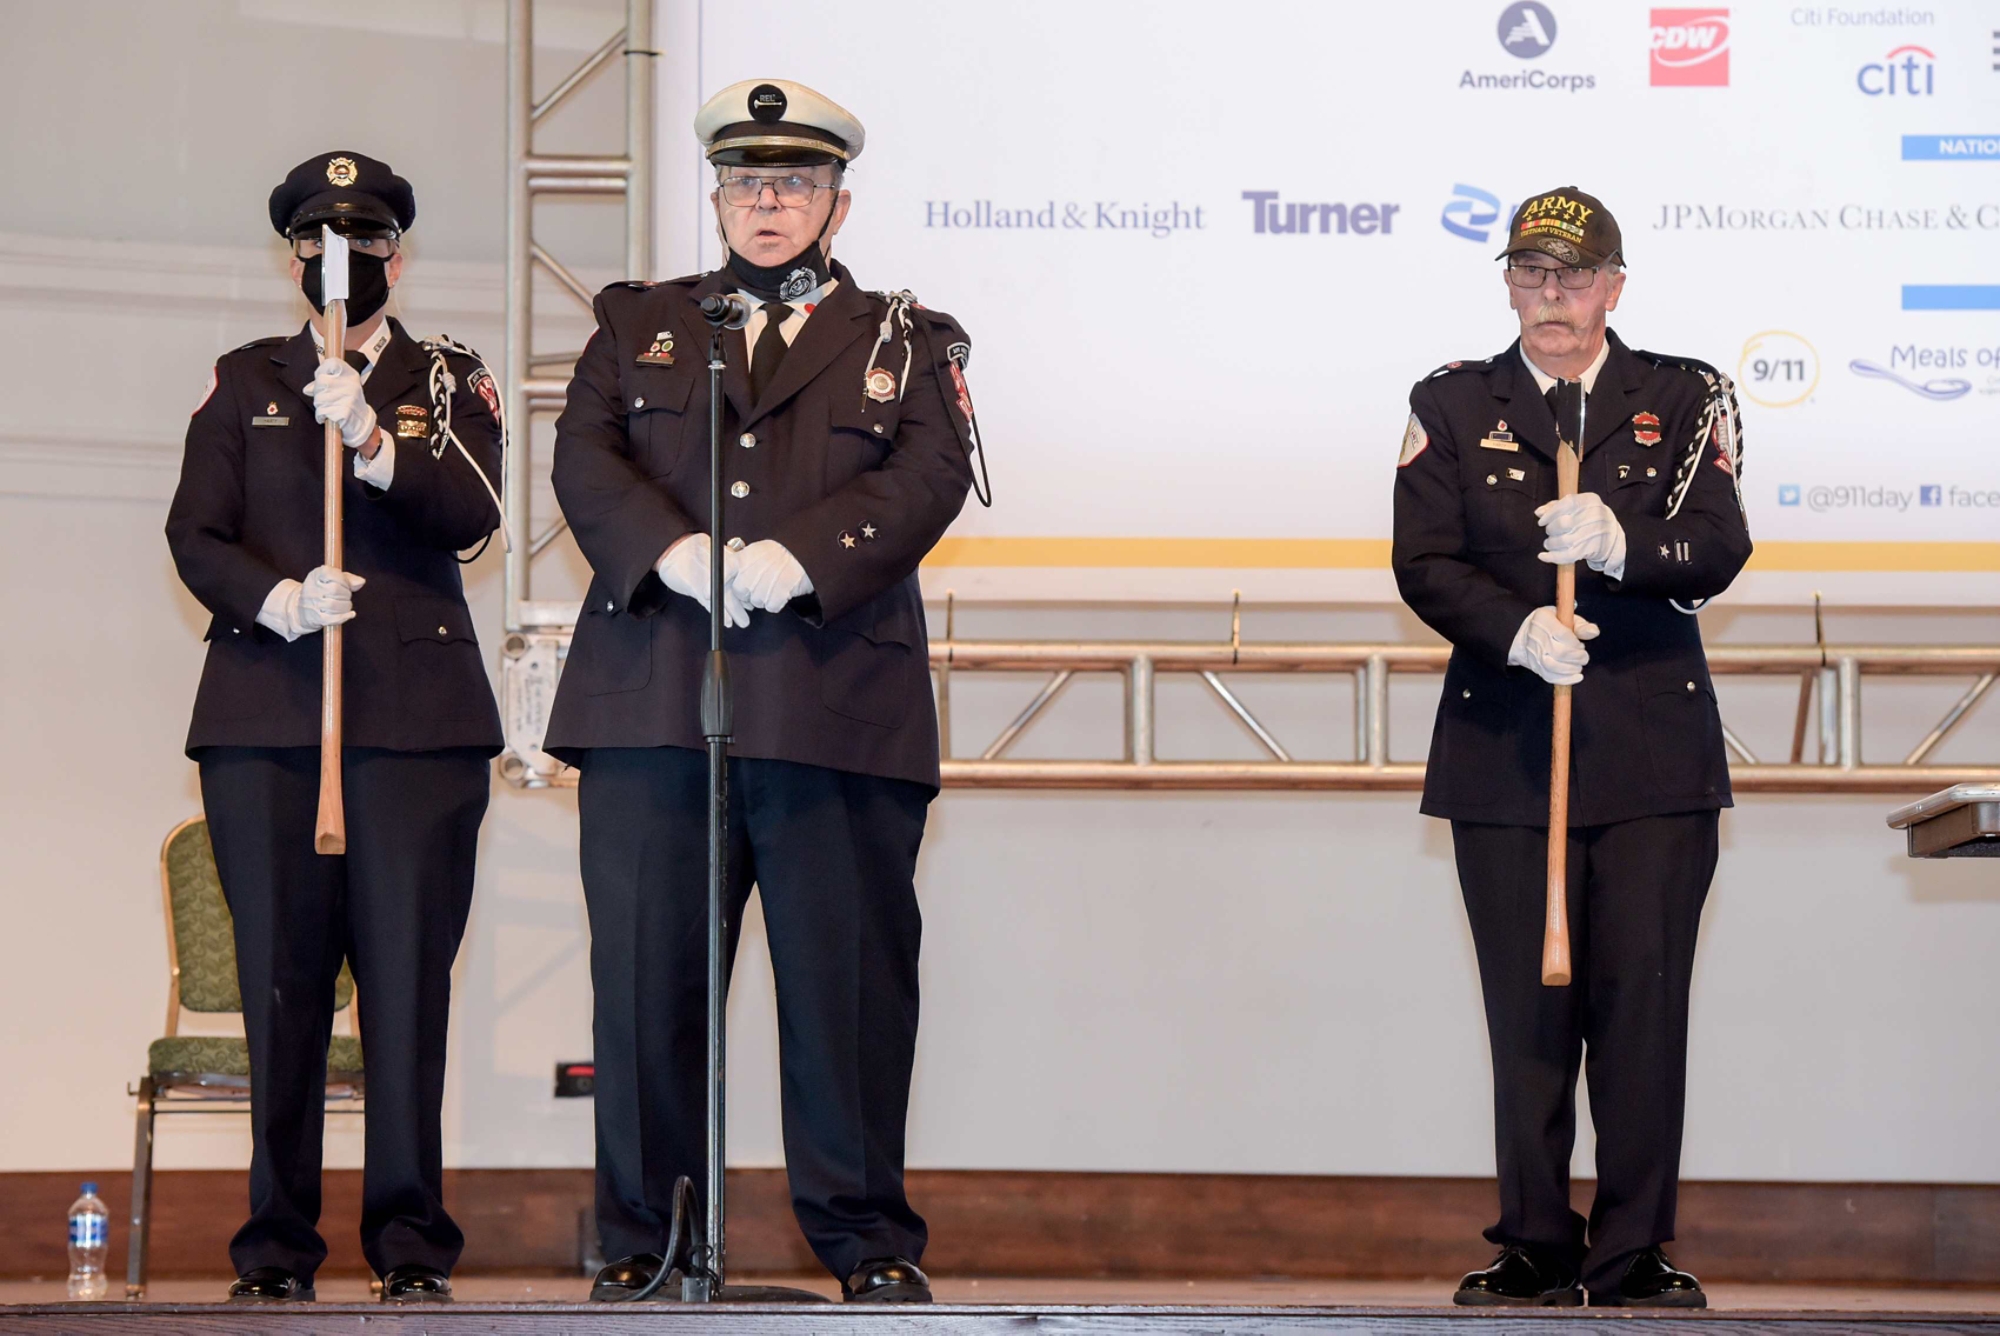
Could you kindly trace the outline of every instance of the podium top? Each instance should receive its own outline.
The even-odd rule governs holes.
[[[2000,802],[2000,782],[1956,785],[1895,810],[1887,818],[1887,825],[1894,829],[1904,829],[1923,823],[1960,808],[1974,804]]]

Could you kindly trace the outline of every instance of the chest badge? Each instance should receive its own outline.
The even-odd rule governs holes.
[[[639,354],[635,360],[635,364],[672,367],[676,363],[673,356],[674,340],[672,331],[664,330],[658,332],[647,350]]]
[[[867,374],[864,387],[866,396],[876,402],[888,402],[896,396],[896,377],[888,369],[878,367]]]
[[[268,401],[264,415],[252,416],[251,423],[252,427],[288,427],[290,420],[289,415],[279,415],[279,406],[276,401]]]
[[[1640,445],[1649,447],[1660,442],[1660,420],[1656,414],[1645,410],[1634,414],[1632,421],[1635,441]]]
[[[429,431],[428,410],[421,405],[405,404],[396,408],[396,418],[395,435],[399,438],[411,439],[428,437]]]
[[[1478,442],[1479,448],[1518,453],[1519,445],[1503,419]]]

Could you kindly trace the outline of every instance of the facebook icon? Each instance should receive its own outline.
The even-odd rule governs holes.
[[[1800,504],[1800,487],[1795,484],[1784,484],[1779,487],[1778,503],[1782,506],[1796,506]]]
[[[1938,485],[1920,485],[1920,504],[1925,507],[1938,506],[1942,505],[1942,487]]]

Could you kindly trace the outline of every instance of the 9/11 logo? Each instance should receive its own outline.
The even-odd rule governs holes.
[[[1727,86],[1729,82],[1729,10],[1725,8],[1698,9],[1655,9],[1651,10],[1650,47],[1650,83],[1654,86]]]

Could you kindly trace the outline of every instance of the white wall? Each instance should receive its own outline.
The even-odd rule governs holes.
[[[258,16],[277,4],[18,6],[31,40],[0,51],[0,91],[9,125],[69,126],[61,153],[0,141],[0,173],[26,201],[0,240],[0,552],[15,640],[0,656],[0,924],[1,1067],[16,1075],[0,1121],[0,1170],[110,1168],[130,1152],[130,1082],[159,1027],[166,980],[156,866],[159,837],[199,801],[180,743],[201,660],[199,611],[175,581],[160,532],[184,422],[217,352],[300,319],[259,212],[271,176],[319,145],[281,99],[229,118],[212,87],[324,41],[399,52],[376,92],[374,149],[395,163],[423,161],[484,203],[428,214],[402,303],[415,329],[448,331],[498,355],[497,108],[498,48],[480,39],[324,31]],[[1489,1089],[1476,981],[1443,827],[1416,816],[1413,797],[951,794],[937,804],[920,874],[928,932],[912,1162],[926,1166],[1473,1174],[1490,1172]],[[1724,851],[1697,971],[1687,1173],[1703,1177],[2000,1181],[2000,1066],[1990,1059],[2000,888],[1990,863],[1912,864],[1879,820],[1891,799],[1749,798],[1724,818]],[[460,959],[446,1134],[453,1165],[586,1165],[590,1106],[549,1097],[553,1061],[589,1055],[587,940],[575,874],[574,796],[495,789],[468,946]],[[779,1161],[768,969],[753,922],[734,1006],[733,1146],[741,1164]],[[1226,635],[1225,608],[1042,611],[959,606],[961,635]],[[1300,755],[1344,755],[1351,732],[1345,688],[1257,678],[1242,693]],[[131,51],[154,51],[209,102],[141,154],[115,148],[127,87],[151,87]],[[1111,754],[1120,734],[1110,687],[1081,682],[1022,745],[1020,755]],[[1421,635],[1404,615],[1376,608],[1251,608],[1243,629],[1251,639]],[[1194,687],[1163,688],[1161,755],[1249,755],[1253,744]],[[1870,756],[1899,758],[1963,684],[1871,685]],[[1832,612],[1832,637],[1995,642],[2000,617]],[[1791,721],[1790,684],[1723,685],[1726,717],[1759,753],[1780,752]],[[959,679],[954,700],[960,751],[982,747],[1034,688]],[[1811,637],[1799,610],[1724,610],[1704,617],[1711,639],[1767,642]],[[168,1130],[163,1165],[240,1165],[248,1151],[240,1127]],[[166,237],[120,223],[170,180],[200,183]],[[1394,755],[1421,756],[1432,698],[1420,681],[1396,697]],[[484,643],[497,643],[497,568],[490,554],[467,572]],[[2000,731],[1990,703],[1941,759],[1992,758]],[[490,160],[458,175],[433,142],[447,132]],[[615,261],[616,247],[578,222],[580,263]],[[108,59],[138,82],[78,83],[87,64]],[[336,1132],[331,1160],[353,1163],[359,1138]],[[575,323],[551,303],[550,346]],[[143,176],[120,194],[105,164]],[[419,74],[444,83],[409,103]]]

